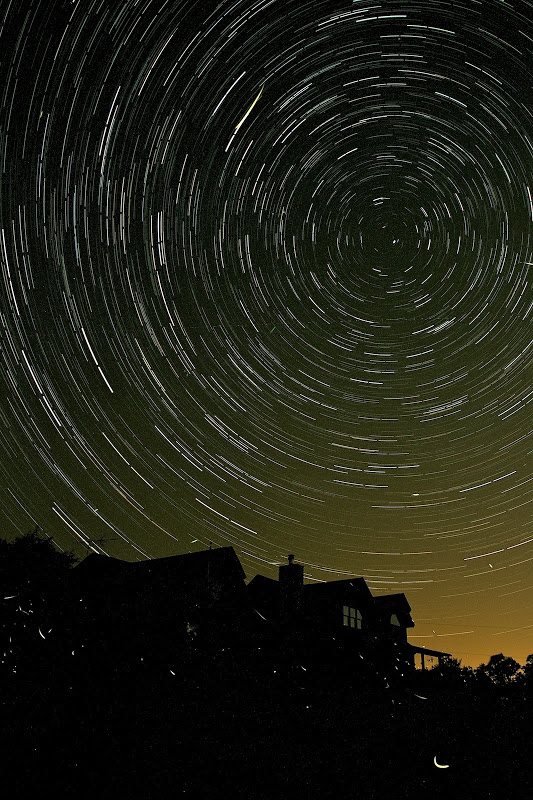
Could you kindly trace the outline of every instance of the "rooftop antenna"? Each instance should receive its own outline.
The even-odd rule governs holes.
[[[116,540],[116,537],[104,538],[103,536],[95,540],[89,538],[88,541],[85,545],[86,550],[88,555],[90,550],[96,552],[94,548],[90,545],[101,545],[108,542]]]
[[[112,541],[114,541],[118,538],[116,537],[104,538],[103,536],[98,539],[94,540],[96,542],[94,543],[101,544],[106,543]]]

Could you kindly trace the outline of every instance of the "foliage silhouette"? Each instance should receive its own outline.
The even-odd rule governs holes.
[[[17,594],[38,586],[46,585],[59,578],[79,560],[72,552],[62,552],[56,549],[50,537],[43,538],[39,533],[38,527],[10,542],[0,538],[0,588],[4,596]]]
[[[29,684],[33,683],[35,691],[39,691],[39,678],[35,676],[35,663],[43,667],[50,662],[51,643],[45,640],[55,618],[59,603],[54,601],[54,590],[61,585],[61,579],[78,560],[73,553],[58,551],[50,538],[41,536],[38,528],[11,541],[0,539],[0,674],[13,680],[17,677],[20,683],[25,675],[26,700],[30,697]],[[10,688],[5,682],[2,688],[9,695]]]
[[[526,662],[523,667],[523,673],[524,679],[527,685],[533,688],[533,654],[529,654],[526,659]]]
[[[500,653],[491,656],[487,664],[482,664],[476,669],[476,674],[480,676],[481,680],[488,679],[498,688],[502,688],[507,687],[518,680],[520,675],[521,665],[514,659]]]

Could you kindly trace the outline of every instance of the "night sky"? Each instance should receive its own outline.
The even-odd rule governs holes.
[[[374,594],[406,592],[416,624],[410,642],[450,652],[472,666],[501,651],[523,663],[533,648],[533,531],[531,507],[533,180],[533,3],[516,0],[334,0],[221,0],[99,0],[4,2],[0,11],[1,535],[10,539],[39,525],[60,546],[82,557],[92,550],[131,561],[232,544],[250,578],[258,572],[274,577],[288,553],[295,553],[310,581],[363,575]]]

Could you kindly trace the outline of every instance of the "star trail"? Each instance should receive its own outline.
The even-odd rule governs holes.
[[[533,198],[533,2],[492,0],[353,0],[224,0],[220,3],[137,0],[14,3],[10,0],[0,13],[1,327],[0,409],[2,536],[13,537],[38,525],[61,547],[82,556],[93,550],[131,561],[232,544],[248,574],[276,575],[275,566],[293,551],[310,581],[363,575],[373,592],[406,592],[416,623],[410,641],[451,652],[472,665],[501,650],[522,662],[533,649],[533,548],[531,455]]]

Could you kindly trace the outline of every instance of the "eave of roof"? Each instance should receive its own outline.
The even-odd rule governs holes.
[[[395,610],[404,611],[410,613],[411,608],[404,593],[394,593],[396,594],[380,595],[374,597],[375,604],[379,607],[394,611]]]
[[[419,646],[408,643],[408,647],[414,652],[415,652],[430,656],[444,656],[449,657],[452,655],[449,653],[430,649],[423,646]]]

